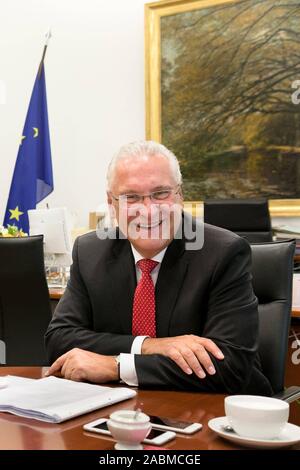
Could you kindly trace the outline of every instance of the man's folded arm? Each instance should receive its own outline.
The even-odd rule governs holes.
[[[222,391],[230,393],[240,393],[245,390],[253,372],[257,349],[258,323],[257,300],[253,292],[251,280],[251,251],[247,241],[236,237],[230,246],[224,247],[222,255],[211,278],[207,311],[201,336],[211,339],[224,354],[224,360],[218,360],[209,353],[216,370],[214,375],[206,374],[205,379],[200,379],[194,374],[189,375],[185,373],[169,358],[161,355],[149,356],[140,355],[135,357],[136,368],[139,386],[153,386],[157,387],[168,386],[183,389],[193,388],[202,391]],[[271,393],[267,379],[257,370],[258,378],[261,383],[257,383],[257,388],[266,393]],[[199,322],[202,313],[199,312]]]
[[[218,343],[225,356],[224,360],[220,361],[209,354],[216,370],[214,375],[206,374],[205,378],[201,379],[194,374],[189,375],[183,372],[170,358],[160,355],[135,355],[135,364],[139,387],[170,388],[182,390],[195,390],[204,392],[227,393],[241,393],[245,386],[245,381],[252,366],[253,356],[251,353],[243,351],[234,351],[230,348]],[[236,364],[234,359],[235,355],[240,357]]]

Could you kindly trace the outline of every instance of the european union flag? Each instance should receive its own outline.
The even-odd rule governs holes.
[[[44,64],[42,59],[35,82],[30,101],[16,162],[3,224],[4,226],[11,225],[15,225],[24,232],[29,232],[29,224],[27,211],[30,209],[35,209],[37,204],[53,191],[53,179],[49,131],[46,92]]]

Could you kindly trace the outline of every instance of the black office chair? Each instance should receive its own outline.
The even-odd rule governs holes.
[[[48,289],[45,276],[43,250],[43,235],[20,238],[0,238],[0,328],[1,352],[0,363],[12,366],[38,366],[47,364],[44,342],[44,335],[51,317],[51,313]]]
[[[270,215],[268,205],[268,201],[264,199],[225,199],[223,200],[208,200],[204,201],[204,222],[230,230],[245,238],[251,243],[272,241],[272,233]]]
[[[280,242],[253,244],[251,245],[252,253],[252,264],[253,286],[254,291],[259,303],[258,309],[259,313],[259,354],[261,361],[263,371],[269,380],[274,392],[274,397],[284,399],[285,401],[292,402],[300,397],[300,387],[294,386],[284,390],[285,367],[286,361],[291,314],[292,287],[293,277],[293,262],[295,247],[295,240],[289,240]]]

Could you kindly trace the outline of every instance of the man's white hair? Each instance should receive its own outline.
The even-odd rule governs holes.
[[[154,141],[137,141],[128,144],[121,147],[117,154],[113,157],[109,165],[107,173],[107,184],[108,190],[110,190],[113,182],[116,167],[119,161],[126,158],[141,158],[145,156],[145,155],[149,157],[160,155],[164,157],[169,161],[171,170],[176,184],[181,185],[182,183],[182,177],[180,169],[179,163],[175,155],[168,149],[163,145]]]

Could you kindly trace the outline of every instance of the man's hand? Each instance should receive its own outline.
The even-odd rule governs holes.
[[[95,383],[103,383],[116,380],[118,379],[118,375],[117,364],[113,356],[107,356],[101,355],[88,351],[77,348],[74,348],[61,356],[52,364],[46,375],[59,375],[67,379],[78,381],[89,381]]]
[[[215,374],[215,369],[213,364],[207,351],[211,353],[215,357],[220,360],[224,359],[224,355],[212,340],[194,335],[183,335],[181,336],[162,338],[146,338],[142,345],[142,354],[148,355],[151,354],[160,354],[168,357],[174,361],[185,373],[190,374],[195,373],[198,377],[202,379],[206,377],[204,369],[211,375]]]

